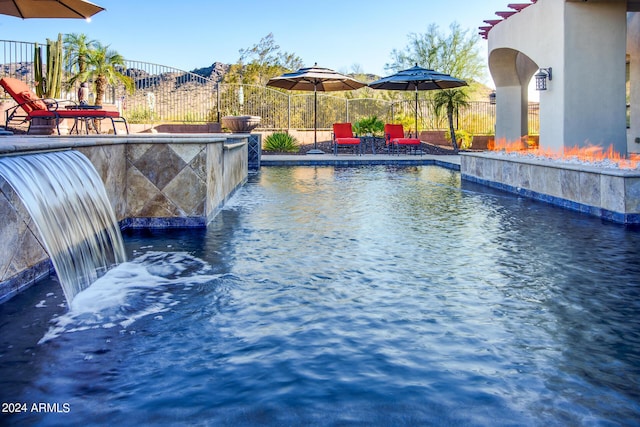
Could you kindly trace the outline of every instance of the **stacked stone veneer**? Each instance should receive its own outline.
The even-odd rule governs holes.
[[[586,213],[619,223],[640,223],[640,172],[636,170],[622,170],[544,160],[536,160],[518,156],[487,153],[464,153],[461,157],[461,171],[462,179],[479,183],[570,209]]]
[[[217,213],[233,192],[246,181],[248,174],[246,137],[198,135],[145,136],[130,135],[121,137],[67,138],[16,138],[0,142],[0,154],[15,152],[27,154],[30,150],[73,149],[80,151],[90,160],[101,177],[116,216],[122,228],[204,227]],[[23,204],[7,182],[0,177],[0,285],[0,301],[4,301],[51,272],[51,265],[38,231]]]

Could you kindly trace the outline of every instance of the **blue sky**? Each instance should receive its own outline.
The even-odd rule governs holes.
[[[453,21],[474,34],[485,19],[497,19],[494,11],[507,10],[508,0],[325,0],[306,2],[295,0],[242,0],[230,1],[208,0],[93,0],[107,10],[94,16],[91,21],[63,19],[34,19],[26,20],[0,15],[0,39],[39,42],[56,38],[58,33],[81,33],[110,46],[128,59],[154,63],[189,70],[210,65],[214,62],[234,63],[239,58],[239,49],[251,47],[270,32],[282,50],[298,55],[307,66],[315,64],[341,71],[350,71],[356,63],[366,72],[381,75],[388,75],[383,66],[391,60],[391,50],[406,47],[409,33],[425,33],[429,24],[436,23],[445,32]],[[487,42],[481,39],[480,52],[486,58]]]

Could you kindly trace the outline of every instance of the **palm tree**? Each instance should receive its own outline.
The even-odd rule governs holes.
[[[469,105],[468,101],[469,97],[464,89],[450,89],[446,90],[442,90],[435,93],[433,100],[435,110],[439,113],[444,108],[446,108],[447,115],[449,123],[449,128],[454,152],[458,153],[458,146],[455,134],[453,118],[454,111],[456,115],[461,107],[465,107]]]
[[[84,73],[86,70],[87,57],[89,52],[99,44],[96,40],[88,40],[88,36],[85,34],[80,34],[73,33],[64,35],[64,45],[65,57],[64,59],[70,73]]]
[[[120,70],[124,68],[124,58],[115,51],[109,49],[109,47],[96,42],[95,47],[87,51],[86,57],[86,70],[77,74],[70,79],[70,85],[78,81],[93,81],[96,94],[95,105],[101,106],[102,104],[107,85],[122,82],[127,90],[132,94],[134,87],[134,83],[131,78],[122,74]]]

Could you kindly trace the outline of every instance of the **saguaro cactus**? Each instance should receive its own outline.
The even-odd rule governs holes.
[[[47,76],[48,80],[47,85],[48,98],[58,98],[61,96],[63,59],[62,44],[62,35],[58,33],[58,39],[54,41],[47,40]]]
[[[42,50],[36,41],[34,52],[34,73],[36,94],[40,98],[44,98],[45,87],[44,76],[42,68]]]
[[[61,94],[63,62],[62,41],[62,35],[59,33],[57,41],[47,39],[46,54],[46,72],[43,68],[42,55],[42,48],[36,42],[34,56],[34,75],[36,83],[36,92],[39,97],[44,98],[59,98]]]

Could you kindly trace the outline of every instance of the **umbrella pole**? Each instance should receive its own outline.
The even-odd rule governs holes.
[[[418,89],[416,85],[415,94],[415,138],[418,138]]]
[[[317,148],[317,92],[316,88],[317,86],[318,85],[314,84],[314,147],[313,149],[308,151],[307,154],[325,154],[323,151]]]

